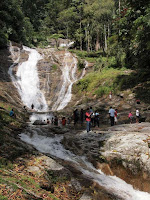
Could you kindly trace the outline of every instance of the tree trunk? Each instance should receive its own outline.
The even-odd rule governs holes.
[[[86,47],[87,52],[88,50],[88,40],[87,29],[85,27],[85,37]]]
[[[81,18],[80,21],[80,49],[82,52],[82,37],[81,33],[82,27]]]
[[[104,24],[104,32],[105,44],[105,52],[107,52],[107,39],[106,30],[106,26]]]
[[[121,8],[121,4],[120,0],[119,1],[119,7],[118,5],[119,9],[119,19],[120,17]],[[119,36],[120,34],[120,24],[119,26]]]
[[[100,48],[99,35],[99,29],[97,32],[97,37],[95,46],[95,50],[98,51]]]
[[[110,36],[110,27],[108,23],[108,39]]]
[[[90,34],[88,28],[89,30],[89,24],[88,22],[87,31],[88,29],[87,34],[87,50],[89,53],[90,49],[90,36],[89,38]]]
[[[67,24],[67,40],[68,38],[68,22]]]

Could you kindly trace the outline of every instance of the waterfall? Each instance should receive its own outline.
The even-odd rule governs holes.
[[[70,101],[72,96],[72,87],[73,83],[77,81],[78,80],[76,76],[77,68],[77,59],[74,57],[73,57],[71,53],[67,52],[66,51],[62,65],[63,67],[61,68],[62,72],[62,77],[63,81],[61,89],[58,95],[57,101],[54,104],[52,108],[52,110],[60,110],[67,106],[67,105]],[[69,61],[72,60],[72,62]]]
[[[34,109],[37,111],[47,111],[48,107],[45,98],[43,94],[40,90],[39,77],[38,78],[37,66],[36,68],[38,61],[43,58],[42,57],[35,49],[33,49],[23,46],[23,50],[29,55],[28,60],[22,63],[19,63],[20,59],[20,48],[11,46],[10,44],[10,50],[14,63],[15,64],[11,65],[8,72],[11,78],[13,83],[18,90],[19,93],[21,97],[23,104],[30,108],[31,108],[32,103],[34,105]],[[85,68],[87,67],[84,68],[80,77],[77,76],[77,59],[70,53],[66,50],[62,64],[60,68],[62,72],[62,85],[60,90],[57,95],[55,103],[53,103],[52,109],[53,111],[57,110],[57,111],[65,108],[70,101],[72,96],[72,87],[75,82],[80,79],[85,75]],[[50,77],[49,73],[47,73],[44,82],[44,86],[46,93],[50,93]],[[17,71],[14,76],[14,67],[16,67]],[[69,43],[70,46],[73,43]],[[47,71],[48,72],[48,68]]]
[[[115,176],[108,176],[99,170],[95,169],[93,165],[87,161],[85,157],[75,155],[68,150],[64,149],[61,143],[63,136],[55,135],[52,137],[48,137],[48,130],[40,128],[34,127],[29,127],[26,131],[21,134],[20,135],[21,140],[30,144],[34,146],[38,150],[44,153],[54,156],[59,159],[66,160],[70,162],[86,176],[90,179],[96,182],[101,186],[111,193],[116,195],[119,198],[126,200],[150,200],[150,194],[136,190],[129,184],[119,178]],[[36,66],[39,60],[42,59],[41,55],[34,49],[23,46],[24,51],[28,52],[29,57],[27,61],[20,64],[18,64],[20,59],[20,49],[17,47],[13,48],[10,44],[10,50],[14,64],[10,68],[8,72],[10,74],[11,78],[19,93],[24,104],[29,108],[31,108],[31,104],[34,104],[34,108],[38,111],[47,111],[47,104],[44,96],[40,89],[38,74]],[[76,75],[77,67],[77,59],[68,52],[66,52],[64,58],[62,71],[63,83],[60,91],[58,95],[58,98],[53,107],[53,110],[57,109],[58,110],[63,109],[68,103],[71,99],[72,94],[71,93],[73,83],[78,80]],[[18,69],[15,76],[13,70],[16,65],[18,65]],[[33,115],[31,120],[35,121],[39,116]],[[40,120],[48,116],[42,114]],[[80,78],[84,75],[85,71],[84,70]]]
[[[150,198],[150,194],[145,192],[139,191],[134,189],[132,185],[126,183],[126,182],[115,176],[109,176],[105,175],[102,171],[95,169],[93,165],[87,161],[85,157],[75,155],[68,150],[64,149],[64,148],[61,143],[63,136],[55,135],[55,137],[53,137],[43,136],[48,134],[44,133],[44,130],[35,127],[33,131],[32,129],[32,133],[28,130],[20,135],[21,139],[22,140],[32,145],[38,150],[43,153],[49,154],[56,157],[70,162],[79,170],[86,176],[90,179],[96,182],[101,186],[111,193],[116,195],[119,198],[126,200],[149,200]]]
[[[48,106],[47,105],[45,98],[43,94],[40,90],[39,80],[38,75],[37,68],[36,66],[39,60],[43,58],[41,56],[35,49],[31,49],[27,47],[23,46],[23,50],[27,52],[28,52],[29,57],[28,60],[18,65],[18,69],[15,76],[13,74],[13,70],[14,64],[11,66],[8,72],[9,73],[14,84],[17,88],[20,95],[23,103],[29,108],[31,108],[32,103],[34,105],[34,109],[38,111],[47,111]],[[12,56],[14,56],[14,46],[13,48],[11,44],[10,47],[10,51]],[[19,61],[20,55],[15,61],[15,63],[18,63]]]

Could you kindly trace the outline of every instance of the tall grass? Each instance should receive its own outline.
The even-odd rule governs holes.
[[[83,79],[78,81],[76,85],[74,87],[75,91],[80,93],[85,92],[90,94],[95,95],[98,97],[100,97],[104,95],[109,93],[111,91],[116,92],[117,88],[117,85],[114,84],[115,80],[116,80],[117,76],[124,74],[124,67],[123,69],[105,68],[101,70],[103,71],[97,71],[87,74]]]

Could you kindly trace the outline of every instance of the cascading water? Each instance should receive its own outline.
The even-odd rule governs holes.
[[[47,137],[48,130],[31,126],[24,133],[23,132],[20,136],[22,140],[36,147],[40,152],[47,153],[58,158],[69,161],[84,174],[105,188],[110,192],[118,196],[118,198],[126,200],[150,200],[150,194],[148,193],[135,190],[133,187],[122,180],[114,176],[107,176],[99,170],[96,170],[84,157],[80,157],[75,155],[69,151],[64,149],[60,142],[61,142],[63,136],[58,135],[54,137]],[[29,57],[27,61],[22,63],[18,66],[18,70],[15,76],[13,74],[13,69],[19,61],[20,57],[20,49],[16,47],[16,51],[11,45],[10,50],[13,56],[14,64],[9,68],[9,73],[15,86],[16,86],[18,90],[22,100],[25,105],[30,108],[32,103],[34,104],[36,110],[41,111],[47,111],[47,106],[46,101],[42,93],[39,88],[39,81],[36,66],[37,63],[41,58],[40,54],[35,50],[25,47],[22,48],[29,53]],[[77,80],[77,77],[75,76],[77,67],[77,60],[71,54],[66,52],[64,59],[64,69],[62,69],[63,79],[63,84],[59,94],[58,99],[54,105],[53,110],[57,109],[58,110],[63,109],[67,105],[71,98],[71,91],[73,83]],[[37,116],[32,116],[34,122],[37,118]],[[85,71],[84,70],[80,78],[84,75]],[[69,62],[69,59],[73,60],[73,62]],[[42,118],[47,117],[46,115],[43,115]]]
[[[70,101],[72,96],[71,90],[72,92],[72,87],[73,83],[77,81],[78,80],[76,76],[75,76],[77,69],[77,59],[74,57],[73,57],[71,53],[67,52],[66,51],[62,66],[63,65],[65,67],[61,68],[62,72],[62,76],[63,82],[61,89],[58,95],[57,101],[55,103],[52,108],[52,110],[60,110],[67,106],[67,105]]]
[[[63,149],[65,148],[61,145],[61,141],[63,137],[64,136],[55,135],[55,137],[51,137],[45,136],[43,134],[47,135],[45,131],[38,128],[35,128],[31,134],[31,130],[28,130],[20,135],[21,139],[22,140],[28,143],[33,145],[36,149],[44,153],[46,153],[56,157],[70,162],[79,170],[86,176],[90,179],[95,181],[96,182],[101,186],[102,186],[108,191],[111,193],[116,195],[119,199],[130,200],[149,200],[150,198],[150,194],[145,192],[143,192],[136,190],[132,187],[132,185],[126,183],[126,182],[115,176],[108,176],[99,170],[95,169],[92,164],[87,161],[86,161],[85,157],[77,156],[70,152],[70,151]]]
[[[22,63],[18,65],[18,69],[16,74],[14,77],[13,72],[14,63],[11,67],[10,66],[9,73],[14,84],[17,88],[20,95],[23,103],[29,108],[31,108],[32,103],[34,105],[34,109],[38,111],[47,111],[48,107],[44,96],[42,92],[40,90],[38,74],[36,66],[39,60],[43,58],[41,56],[35,49],[31,49],[27,47],[23,46],[23,50],[29,53],[29,57],[27,61]],[[11,44],[10,47],[10,51],[13,56],[14,54],[14,49]],[[18,57],[15,62],[17,62],[19,61],[19,57]]]

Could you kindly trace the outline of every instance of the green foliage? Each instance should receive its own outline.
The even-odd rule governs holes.
[[[59,44],[58,45],[58,40],[59,38],[63,38],[64,37],[63,34],[53,34],[49,36],[48,39],[49,40],[50,39],[54,39],[56,43],[56,47],[58,48]]]
[[[107,67],[106,67],[101,70],[103,71],[98,71],[87,74],[84,78],[78,81],[74,87],[74,92],[81,94],[84,94],[81,92],[84,92],[90,94],[97,95],[95,96],[100,97],[107,94],[111,91],[115,92],[113,93],[117,93],[117,92],[120,88],[116,86],[116,80],[118,76],[122,76],[123,75],[125,70],[124,68],[120,69],[115,69]]]
[[[78,69],[80,70],[84,68],[85,66],[84,60],[79,58],[78,59]]]
[[[124,49],[125,54],[126,52],[126,57],[125,61],[127,66],[134,68],[149,68],[149,63],[150,59],[148,55],[149,55],[150,50],[147,44],[149,40],[150,36],[150,25],[149,20],[150,14],[150,4],[142,2],[142,1],[138,2],[138,4],[134,4],[131,0],[127,0],[128,4],[124,4],[124,6],[122,9],[121,17],[118,21],[117,23],[120,29],[119,39],[120,41],[120,46],[121,44]]]
[[[8,200],[8,198],[0,194],[0,199],[3,200]]]
[[[122,1],[119,9],[118,4],[115,0],[79,0],[66,0],[32,0],[34,1],[26,0],[22,1],[12,0],[6,0],[1,2],[0,7],[0,12],[1,18],[0,23],[1,27],[0,34],[0,48],[7,47],[8,41],[11,40],[22,43],[29,46],[38,45],[41,47],[47,46],[50,38],[55,39],[57,48],[58,48],[58,38],[62,37],[67,39],[69,38],[75,41],[76,48],[81,50],[83,49],[88,51],[76,51],[78,57],[88,60],[90,62],[96,62],[95,66],[95,70],[100,71],[107,66],[121,68],[125,66],[132,69],[149,69],[150,57],[149,58],[150,50],[150,3],[141,0],[136,4],[131,0]],[[80,68],[83,68],[83,63],[79,61]]]
[[[7,46],[8,40],[8,39],[5,33],[1,30],[0,31],[0,48],[5,48]]]
[[[101,86],[93,93],[97,95],[97,97],[101,97],[106,94],[109,94],[110,91],[112,91],[112,88],[105,86]]]
[[[52,183],[62,182],[66,182],[67,181],[67,177],[65,176],[60,175],[58,174],[54,171],[47,170],[49,171],[47,171],[48,173],[49,179],[50,179]]]
[[[52,70],[54,70],[54,71],[58,69],[58,65],[57,64],[53,64],[52,66]]]
[[[0,168],[11,169],[13,169],[13,164],[8,160],[4,158],[0,157]]]

